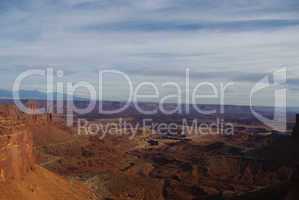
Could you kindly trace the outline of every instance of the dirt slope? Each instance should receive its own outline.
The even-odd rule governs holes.
[[[70,182],[38,166],[36,166],[34,171],[28,174],[21,180],[13,180],[6,182],[0,183],[0,200],[91,200],[96,199],[85,186],[78,182]]]

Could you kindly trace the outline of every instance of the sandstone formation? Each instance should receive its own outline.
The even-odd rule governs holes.
[[[26,130],[20,130],[8,135],[2,135],[0,139],[0,182],[3,182],[7,180],[16,179],[20,179],[28,173],[33,170],[34,166],[34,160],[32,152],[32,137],[31,133]]]
[[[0,108],[0,200],[75,200],[92,200],[97,199],[89,189],[81,183],[76,181],[71,182],[37,165],[34,154],[34,138],[34,127],[44,127],[51,126],[52,120],[52,114],[36,115],[28,115],[18,111],[16,107],[12,105],[1,105]],[[38,134],[42,137],[43,133],[46,129],[38,129],[41,130]]]

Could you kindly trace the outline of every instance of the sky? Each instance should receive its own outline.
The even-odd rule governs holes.
[[[68,82],[88,81],[96,86],[98,85],[97,71],[110,69],[122,71],[128,75],[135,86],[142,81],[148,81],[158,85],[162,96],[174,92],[169,88],[162,88],[162,84],[166,81],[173,81],[178,83],[184,88],[186,67],[190,70],[191,87],[195,87],[199,82],[210,82],[216,85],[232,81],[236,84],[226,92],[226,104],[248,104],[250,91],[255,84],[266,75],[285,67],[287,70],[288,106],[299,106],[299,0],[157,0],[0,0],[0,88],[11,90],[15,79],[23,72],[29,69],[44,69],[49,67],[64,71],[64,76],[61,81]],[[111,76],[105,80],[103,86],[103,100],[125,100],[128,93],[126,82],[119,77]],[[259,105],[270,105],[274,102],[273,89],[268,89],[255,96],[255,103]],[[33,78],[24,82],[23,89],[44,90],[43,80]],[[217,99],[203,99],[198,103],[218,103]],[[151,93],[150,88],[143,88],[145,93]],[[88,94],[83,91],[78,92],[83,96]]]

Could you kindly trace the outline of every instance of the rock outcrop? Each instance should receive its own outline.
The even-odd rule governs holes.
[[[34,169],[35,160],[33,154],[33,139],[32,132],[29,127],[29,124],[39,122],[46,122],[50,120],[48,114],[39,116],[33,115],[28,115],[19,111],[15,105],[8,104],[6,105],[1,105],[0,108],[0,182],[17,179],[17,180],[21,179],[28,173]]]
[[[95,200],[96,196],[84,185],[78,181],[69,181],[57,175],[38,165],[35,158],[33,148],[34,150],[33,142],[36,143],[34,139],[35,130],[34,127],[46,127],[43,129],[36,129],[41,131],[37,132],[41,137],[45,137],[45,133],[46,128],[51,126],[55,127],[57,125],[51,122],[53,116],[49,114],[41,115],[28,115],[19,111],[14,105],[0,105],[0,200],[63,200]]]
[[[33,170],[34,166],[34,157],[32,151],[32,137],[31,133],[26,130],[20,130],[13,133],[6,135],[2,135],[0,138],[0,183],[9,180],[16,179],[20,179],[28,173]]]
[[[296,124],[293,130],[292,136],[297,139],[299,139],[299,114],[297,114],[296,117]]]

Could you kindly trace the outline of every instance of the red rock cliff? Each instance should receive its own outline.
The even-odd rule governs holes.
[[[14,131],[13,133],[6,135],[1,135],[0,138],[0,182],[2,182],[13,179],[20,179],[29,172],[33,170],[34,164],[34,159],[32,151],[32,136],[30,132],[25,129],[24,130]]]

